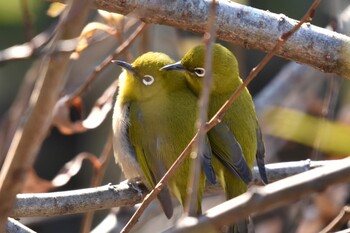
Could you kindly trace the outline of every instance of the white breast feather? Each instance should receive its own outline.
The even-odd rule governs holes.
[[[131,144],[128,136],[129,114],[129,110],[128,105],[121,106],[121,105],[117,98],[114,110],[113,117],[113,124],[114,138],[113,140],[114,154],[116,162],[121,167],[124,174],[127,179],[129,179],[142,176],[141,170],[135,156],[135,152]]]

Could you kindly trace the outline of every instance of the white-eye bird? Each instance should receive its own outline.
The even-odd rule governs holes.
[[[241,153],[249,167],[251,169],[256,158],[262,180],[266,183],[268,182],[266,174],[264,161],[265,149],[262,139],[260,128],[258,123],[252,98],[247,88],[245,89],[225,113],[223,120],[211,130],[207,133],[213,153],[218,160],[212,159],[214,170],[225,190],[226,195],[228,200],[247,191],[247,184],[252,179],[249,176],[243,177],[234,176],[235,172],[231,170],[234,159],[236,153]],[[209,107],[209,118],[211,118],[229,98],[233,93],[242,83],[239,73],[237,60],[231,52],[220,44],[213,44],[212,53],[212,83]],[[177,71],[183,71],[189,88],[195,95],[199,96],[203,87],[203,78],[206,72],[204,67],[205,61],[205,46],[199,45],[187,52],[181,60],[173,64],[164,66],[161,70]]]
[[[140,176],[148,189],[152,189],[179,156],[195,134],[195,126],[197,103],[197,98],[186,86],[186,79],[177,71],[160,71],[160,68],[175,62],[164,53],[149,52],[137,58],[132,64],[121,61],[112,61],[125,69],[119,77],[119,89],[113,115],[113,124],[114,136],[113,143],[116,161],[121,167],[127,179]],[[169,182],[169,188],[184,206],[187,196],[187,188],[192,160],[188,156]],[[200,179],[196,212],[201,214],[201,201],[204,190],[206,178],[213,184],[217,181],[211,163],[211,147],[206,143],[205,153],[201,155],[203,172]],[[166,216],[170,218],[174,212],[168,189],[166,188],[159,193],[158,198]]]

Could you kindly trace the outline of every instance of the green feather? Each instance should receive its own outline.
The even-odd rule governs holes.
[[[129,109],[129,119],[121,119],[127,122],[128,132],[123,134],[128,140],[120,140],[114,143],[115,156],[117,161],[122,161],[121,167],[129,161],[123,157],[131,158],[135,156],[143,178],[145,183],[149,189],[153,188],[182,152],[195,134],[194,126],[196,118],[197,98],[187,87],[186,81],[182,74],[174,71],[170,72],[158,70],[163,66],[175,62],[164,54],[149,52],[139,57],[131,65],[125,62],[115,61],[127,70],[120,77],[120,87],[114,114],[114,119],[120,120],[118,109],[122,109],[127,105]],[[184,206],[187,196],[187,187],[189,179],[189,172],[191,165],[191,160],[188,156],[169,182],[169,187],[172,192]],[[202,163],[206,166],[204,170],[210,180],[215,180],[214,172],[210,162],[211,152],[209,140],[205,150],[207,155],[202,155],[206,160]],[[172,206],[165,188],[158,197],[167,216],[170,217],[172,213]],[[205,184],[204,171],[199,182],[197,207],[196,212],[201,214],[201,201]],[[121,139],[120,133],[124,132],[122,128],[118,127],[118,122],[113,122],[114,128],[115,138]],[[126,147],[120,144],[120,141],[127,141],[132,149],[128,150],[129,146]]]
[[[235,197],[243,193],[247,190],[247,184],[237,177],[234,169],[228,169],[241,166],[242,161],[245,161],[247,168],[251,170],[256,157],[260,170],[261,176],[267,183],[264,161],[264,147],[262,141],[260,129],[257,120],[252,97],[246,88],[226,112],[222,121],[223,125],[218,125],[208,133],[210,142],[214,156],[212,162],[214,169],[226,193],[227,199]],[[239,76],[238,65],[237,61],[233,54],[227,49],[219,44],[214,44],[212,49],[212,82],[209,107],[209,120],[230,97],[235,90],[243,83]],[[163,67],[162,70],[180,70],[185,71],[185,75],[189,88],[195,95],[199,97],[203,86],[203,75],[198,76],[196,73],[196,68],[204,69],[205,57],[205,46],[200,45],[186,53],[180,62],[169,65]],[[240,173],[239,177],[246,176],[244,180],[247,182],[251,180],[251,174],[244,169]],[[241,152],[238,148],[237,143],[241,146]],[[227,133],[227,127],[230,133]]]

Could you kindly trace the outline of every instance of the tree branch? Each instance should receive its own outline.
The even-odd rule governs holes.
[[[11,215],[11,217],[52,216],[70,214],[82,213],[95,210],[103,209],[107,209],[118,206],[118,207],[125,206],[132,206],[140,202],[148,192],[146,188],[141,183],[133,183],[129,185],[128,181],[125,181],[115,186],[111,185],[107,185],[95,188],[90,188],[70,191],[30,194],[17,194],[17,203]]]
[[[217,11],[217,38],[234,43],[249,49],[256,49],[266,52],[271,51],[275,44],[282,34],[290,30],[298,21],[287,17],[282,14],[277,14],[243,5],[230,1],[219,1]],[[341,34],[309,24],[303,26],[277,51],[276,55],[291,60],[309,65],[324,72],[337,74],[346,78],[350,78],[350,63],[348,57],[350,57],[350,38]],[[127,1],[115,0],[94,0],[94,4],[96,8],[118,13],[125,15],[131,15],[139,18],[145,22],[166,25],[197,33],[205,33],[207,25],[206,25],[209,10],[210,0],[190,0],[185,3],[181,0],[171,1],[164,4],[158,0],[131,0]],[[66,0],[58,0],[63,2]]]
[[[48,55],[47,59],[43,59],[43,66],[30,99],[31,108],[27,116],[23,117],[23,124],[19,126],[15,134],[0,173],[0,232],[4,231],[7,222],[7,218],[12,209],[16,199],[16,194],[20,192],[24,183],[26,173],[33,164],[37,154],[51,124],[52,118],[52,111],[63,87],[65,83],[64,75],[69,58],[69,53],[59,53],[61,54]],[[54,44],[57,38],[68,39],[78,36],[86,19],[88,11],[89,0],[82,1],[73,1],[65,15],[61,20],[56,29],[57,34],[52,42]]]
[[[217,229],[225,225],[229,225],[249,216],[251,214],[258,211],[260,213],[286,204],[297,200],[306,195],[323,190],[330,185],[340,183],[350,182],[350,158],[346,158],[338,161],[337,165],[329,165],[319,168],[278,181],[263,187],[259,187],[248,190],[248,192],[235,198],[225,202],[210,209],[204,214],[194,220],[189,218],[186,218],[181,221],[174,227],[165,232],[179,233],[196,232],[204,226],[202,225],[208,226],[209,225]]]
[[[54,216],[58,215],[82,213],[93,210],[108,209],[113,207],[132,206],[142,201],[144,197],[148,194],[148,190],[141,184],[136,182],[129,183],[125,181],[115,186],[107,185],[95,188],[90,188],[71,191],[54,192],[48,193],[26,194],[18,194],[16,206],[10,216],[16,218],[21,217],[46,216]],[[339,164],[339,160],[329,161],[314,161],[307,160],[302,161],[270,164],[266,165],[266,169],[269,181],[271,182],[325,165],[332,166]],[[207,192],[216,192],[219,190],[223,190],[218,186],[211,186],[207,187]],[[259,180],[259,172],[257,167],[254,167],[253,175],[254,179]]]
[[[7,223],[6,232],[7,233],[36,233],[36,232],[30,229],[21,223],[15,220],[16,219],[9,218]]]

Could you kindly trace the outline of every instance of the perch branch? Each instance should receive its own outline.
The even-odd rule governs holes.
[[[208,226],[209,225],[217,229],[225,225],[229,225],[249,216],[251,214],[256,212],[260,213],[298,200],[305,195],[309,195],[315,192],[322,191],[330,185],[341,183],[350,182],[350,157],[339,161],[336,165],[329,165],[287,178],[262,187],[258,187],[250,189],[244,194],[225,202],[210,209],[201,216],[194,220],[194,219],[185,218],[174,227],[165,232],[170,233],[175,233],[196,232],[204,225]]]
[[[127,181],[125,181],[115,186],[107,185],[99,187],[69,191],[54,192],[48,193],[24,194],[18,194],[16,206],[10,216],[16,218],[22,217],[45,216],[52,216],[69,214],[82,213],[89,211],[103,209],[108,209],[113,207],[132,206],[141,202],[143,198],[147,195],[148,191],[144,186],[137,183],[132,183],[130,186]],[[339,162],[338,160],[330,161],[314,161],[306,160],[304,161],[290,162],[270,164],[266,165],[266,169],[269,181],[272,182],[319,167],[327,165],[335,167]],[[215,192],[222,191],[221,186],[210,186],[206,188],[208,192]],[[257,167],[254,167],[253,174],[254,179],[259,179],[259,172]]]
[[[217,38],[242,46],[249,49],[255,49],[267,52],[271,51],[274,46],[276,41],[281,35],[290,30],[299,22],[282,14],[278,14],[254,8],[236,3],[232,1],[225,1],[223,0],[218,2],[217,15]],[[337,74],[350,79],[350,63],[348,57],[350,57],[350,38],[341,34],[309,24],[305,24],[282,47],[277,50],[276,55],[286,59],[309,65],[324,72]],[[211,0],[190,0],[185,3],[181,0],[170,1],[165,4],[161,4],[159,0],[131,0],[127,1],[109,0],[94,0],[94,5],[96,8],[126,15],[131,15],[139,18],[145,22],[170,26],[185,30],[203,34],[207,28],[207,19]],[[66,0],[58,0],[63,2]]]
[[[7,224],[6,229],[6,233],[36,233],[36,232],[30,229],[21,223],[15,220],[16,219],[9,218]]]

